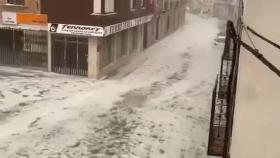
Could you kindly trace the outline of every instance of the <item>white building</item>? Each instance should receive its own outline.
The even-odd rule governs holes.
[[[280,145],[280,125],[278,121],[280,120],[280,78],[271,71],[246,50],[241,49],[240,58],[239,74],[236,101],[236,106],[234,119],[231,152],[231,158],[280,158],[280,153],[279,147]],[[245,6],[244,19],[247,24],[259,33],[279,44],[280,42],[279,18],[280,10],[280,0],[245,0]],[[252,35],[251,35],[256,46],[263,55],[280,69],[280,57],[279,50],[266,43]],[[243,40],[249,44],[249,40],[243,31]]]

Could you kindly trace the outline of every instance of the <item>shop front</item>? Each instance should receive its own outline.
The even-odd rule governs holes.
[[[2,22],[0,25],[0,64],[7,65],[29,66],[32,67],[47,68],[47,36],[47,16],[43,15],[31,14],[27,14],[8,12],[2,12]]]
[[[52,71],[55,72],[65,74],[75,75],[86,76],[88,75],[88,44],[88,38],[84,37],[68,35],[67,35],[56,34],[52,35]]]
[[[108,75],[113,72],[126,62],[132,55],[143,50],[143,46],[144,24],[149,22],[153,17],[150,15],[103,27],[97,26],[80,25],[72,24],[65,24],[49,23],[48,28],[50,34],[48,43],[51,56],[51,71],[59,73],[74,75],[85,76],[95,78],[99,78]]]
[[[104,34],[104,28],[97,26],[91,26],[68,24],[61,24],[51,23],[49,25],[50,39],[49,43],[50,47],[51,60],[50,65],[51,63],[51,71],[64,74],[84,76],[88,76],[88,70],[89,66],[88,62],[96,64],[96,58],[89,58],[89,52],[95,53],[97,50],[90,51],[90,47],[97,41],[95,40],[90,40],[96,37],[102,37]],[[90,66],[95,68],[96,66]]]

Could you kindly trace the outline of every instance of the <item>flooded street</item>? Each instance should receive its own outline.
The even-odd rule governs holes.
[[[207,158],[207,145],[211,108],[211,96],[216,74],[219,69],[222,47],[214,47],[214,40],[219,32],[218,25],[220,21],[214,18],[205,19],[187,13],[186,18],[187,23],[180,29],[161,41],[146,50],[121,69],[116,75],[104,80],[97,80],[79,77],[67,76],[37,71],[27,71],[17,68],[0,67],[0,75],[1,79],[0,86],[0,157],[7,158]]]

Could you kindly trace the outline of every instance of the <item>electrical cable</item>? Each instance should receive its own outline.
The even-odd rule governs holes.
[[[274,65],[266,58],[265,58],[263,54],[262,55],[256,47],[252,39],[249,34],[248,30],[255,35],[267,42],[279,49],[280,49],[280,46],[277,44],[266,38],[259,34],[251,28],[244,23],[242,19],[241,18],[242,25],[249,39],[251,44],[252,44],[253,48],[244,42],[240,39],[237,39],[237,40],[241,46],[242,46],[247,50],[250,52],[259,60],[272,71],[279,77],[280,77],[280,69],[279,69]]]
[[[257,49],[254,43],[252,38],[251,37],[249,33],[246,25],[244,25],[246,24],[242,22],[242,26],[245,31],[246,35],[247,35],[250,42],[254,48],[256,51]]]
[[[258,50],[253,48],[244,42],[240,40],[239,41],[240,45],[241,45],[250,52],[265,65],[279,77],[280,77],[280,70],[267,59],[262,55],[264,54],[259,53],[259,51]]]
[[[261,35],[255,31],[255,30],[248,26],[246,26],[247,30],[248,30],[255,35],[263,40],[267,42],[273,46],[279,49],[280,49],[280,45],[279,45],[276,43]]]

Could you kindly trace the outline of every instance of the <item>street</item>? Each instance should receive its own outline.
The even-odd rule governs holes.
[[[0,157],[8,158],[116,158],[206,158],[211,107],[211,97],[213,85],[219,70],[222,47],[214,47],[213,42],[219,32],[218,27],[219,20],[213,18],[205,19],[192,15],[187,14],[185,25],[174,33],[152,46],[136,57],[127,65],[121,68],[115,75],[101,81],[87,78],[61,75],[46,72],[6,67],[0,67]]]

